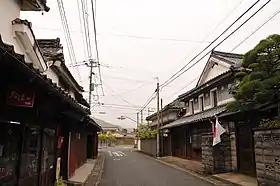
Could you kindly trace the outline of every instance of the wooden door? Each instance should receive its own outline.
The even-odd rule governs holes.
[[[0,122],[1,129],[0,130],[0,185],[11,186],[17,185],[16,184],[16,178],[18,163],[19,155],[20,147],[19,149],[20,137],[20,133],[21,127],[20,125],[4,123]]]
[[[248,123],[245,123],[237,125],[236,137],[237,141],[238,163],[238,169],[240,172],[254,176],[256,175],[255,163],[254,148],[253,138],[251,125]]]

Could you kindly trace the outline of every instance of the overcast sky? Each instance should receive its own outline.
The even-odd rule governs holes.
[[[143,105],[155,90],[156,86],[156,77],[159,77],[161,84],[184,65],[218,35],[251,5],[257,0],[140,0],[97,0],[96,18],[98,46],[101,64],[105,64],[109,67],[102,67],[101,71],[104,85],[105,96],[99,99],[107,106],[96,106],[92,112],[94,116],[111,123],[130,128],[135,127],[135,123],[129,120],[117,120],[116,118],[123,115],[136,119],[136,109],[131,109],[132,106],[139,107]],[[30,12],[23,12],[21,17],[32,22],[34,31],[37,38],[61,38],[67,63],[70,64],[68,53],[56,0],[48,0],[48,5],[51,9],[48,13]],[[275,12],[280,8],[280,1],[272,0],[273,1],[237,32],[216,49],[220,51],[229,52]],[[165,105],[174,100],[177,96],[194,87],[195,83],[203,68],[208,58],[205,58],[182,76],[161,91],[161,96]],[[83,39],[80,27],[78,8],[76,0],[65,0],[64,4],[77,61],[88,60],[84,54]],[[270,34],[279,33],[280,29],[279,25],[280,19],[280,14],[271,21],[233,52],[238,53],[243,53],[255,46],[260,39],[264,38]],[[83,66],[78,68],[81,74],[84,89],[88,91],[89,71],[87,67]],[[268,0],[261,0],[260,4],[255,8],[227,33],[228,34],[263,4]],[[148,107],[156,108],[156,103],[154,99]],[[108,105],[118,105],[125,105],[120,108]],[[147,109],[144,113],[144,118],[148,114]],[[105,115],[98,114],[104,110]],[[93,28],[90,26],[92,37]],[[216,27],[224,20],[220,26]],[[89,96],[85,93],[86,98]]]

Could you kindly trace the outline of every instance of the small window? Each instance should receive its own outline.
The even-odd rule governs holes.
[[[217,97],[217,90],[213,90],[215,91],[212,91],[212,97],[213,103],[213,107],[216,107],[218,102]]]
[[[200,111],[204,111],[204,97],[202,95],[199,99],[200,99],[199,103],[200,101]]]
[[[190,102],[190,110],[191,114],[194,114],[194,104],[193,100],[191,101]]]

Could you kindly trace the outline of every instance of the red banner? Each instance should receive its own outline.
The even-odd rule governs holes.
[[[33,107],[34,103],[35,93],[33,90],[17,88],[11,88],[8,92],[7,96],[7,100],[6,101],[7,105],[15,106],[20,107]]]

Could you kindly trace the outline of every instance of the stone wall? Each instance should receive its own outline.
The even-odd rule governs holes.
[[[221,137],[221,143],[217,144],[214,148],[214,152],[215,168],[215,172],[217,173],[224,172],[228,172],[232,171],[232,167],[231,150],[231,144],[230,135],[226,133],[224,133]]]
[[[257,129],[254,131],[255,153],[256,166],[258,183],[261,186],[279,186],[280,184],[280,129]]]
[[[235,132],[231,132],[230,134],[230,138],[231,152],[231,161],[232,171],[237,171],[237,158],[236,143],[236,139]]]
[[[212,145],[213,139],[213,134],[211,133],[203,133],[202,136],[202,162],[203,168],[205,173],[210,174],[217,173],[233,171],[232,170],[231,148],[230,134],[223,134],[221,137],[222,142],[213,147]]]
[[[214,171],[214,165],[213,148],[212,144],[213,142],[213,133],[203,133],[202,136],[202,144],[201,142],[202,148],[202,165],[203,169],[206,174],[212,174]]]
[[[141,142],[141,151],[147,154],[154,156],[156,156],[156,139],[142,139]]]

